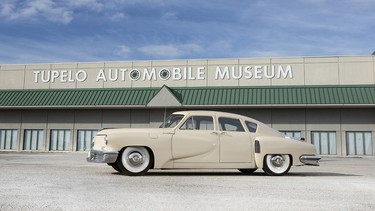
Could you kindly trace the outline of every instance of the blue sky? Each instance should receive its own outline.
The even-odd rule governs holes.
[[[375,49],[375,0],[235,0],[231,1],[225,0],[206,1],[198,0],[101,0],[30,0],[26,1],[16,0],[0,0],[0,64],[113,61],[183,59],[230,58],[319,56],[338,55],[370,55]]]

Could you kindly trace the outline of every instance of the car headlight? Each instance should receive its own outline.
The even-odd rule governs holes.
[[[108,139],[107,134],[99,134],[95,136],[92,141],[92,145],[91,147],[92,149],[97,148],[95,149],[100,148],[104,149],[107,145],[108,143]]]

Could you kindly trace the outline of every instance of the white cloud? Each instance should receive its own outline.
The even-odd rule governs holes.
[[[94,11],[100,11],[104,9],[106,7],[105,4],[101,3],[96,0],[69,0],[68,5],[72,7],[82,7],[89,8]]]
[[[114,54],[119,56],[122,57],[128,57],[132,52],[131,48],[126,45],[119,45],[117,49],[115,53],[114,51]]]
[[[149,45],[140,48],[140,52],[141,52],[147,55],[157,56],[166,57],[178,57],[181,55],[181,51],[180,53],[179,50],[176,46],[168,45]]]
[[[7,1],[1,5],[1,16],[5,17],[6,19],[11,21],[18,20],[26,20],[40,17],[41,16],[49,21],[62,23],[67,24],[72,21],[73,17],[73,12],[64,7],[58,6],[51,0],[31,0],[26,2],[22,1],[21,2],[17,1]]]
[[[115,13],[112,15],[110,15],[110,19],[114,21],[118,21],[123,19],[127,17],[126,16],[124,13],[118,12],[116,13]]]
[[[8,16],[12,15],[14,9],[14,5],[12,3],[8,2],[2,2],[4,3],[0,4],[1,9],[0,12],[0,16],[8,17]]]
[[[47,62],[73,60],[85,61],[133,59],[229,58],[246,57],[275,57],[307,55],[364,54],[374,52],[370,45],[373,41],[375,15],[373,11],[375,6],[375,0],[344,0],[337,4],[333,1],[326,0],[270,1],[243,1],[230,2],[222,0],[214,3],[209,1],[147,0],[113,0],[109,1],[95,0],[0,0],[0,21],[8,20],[9,24],[2,24],[0,29],[0,50],[0,61],[24,62]],[[55,27],[56,23],[68,24],[62,27]],[[2,36],[7,36],[6,41]],[[33,45],[28,44],[37,42]]]
[[[203,49],[199,45],[195,44],[182,44],[180,45],[150,45],[142,47],[139,50],[141,53],[155,57],[168,58],[178,58],[184,56],[192,55],[192,54],[201,52]]]
[[[96,61],[105,60],[101,57],[94,54],[97,49],[93,49],[93,46],[83,45],[73,51],[72,50],[73,46],[57,42],[47,43],[43,40],[35,40],[24,38],[17,38],[15,42],[11,43],[14,38],[6,36],[2,36],[0,33],[0,41],[1,39],[0,46],[0,63],[9,64],[36,63],[44,63],[67,62],[78,61],[82,62],[87,61]],[[80,43],[84,43],[81,39]]]
[[[166,13],[162,15],[161,19],[164,20],[176,20],[177,18],[175,13],[173,12],[166,12]]]

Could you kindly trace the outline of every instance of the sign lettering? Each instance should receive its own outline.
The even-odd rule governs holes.
[[[54,83],[58,82],[63,83],[84,82],[89,78],[94,78],[95,82],[105,82],[128,81],[156,81],[160,80],[164,81],[197,80],[207,80],[209,76],[214,80],[218,80],[263,79],[293,79],[292,65],[254,65],[252,66],[248,65],[246,66],[216,66],[213,71],[213,73],[208,74],[207,67],[203,66],[195,67],[183,67],[161,68],[147,68],[139,69],[135,68],[131,69],[125,68],[100,69],[96,71],[88,71],[83,69],[77,70],[40,70],[34,71],[34,83]]]

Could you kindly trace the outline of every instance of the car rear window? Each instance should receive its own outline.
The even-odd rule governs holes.
[[[242,125],[240,120],[239,119],[223,117],[219,117],[219,127],[220,131],[232,131],[241,132],[245,132],[245,131]]]
[[[249,131],[249,132],[254,133],[256,132],[257,128],[257,124],[252,122],[246,121],[245,122],[247,127]]]

